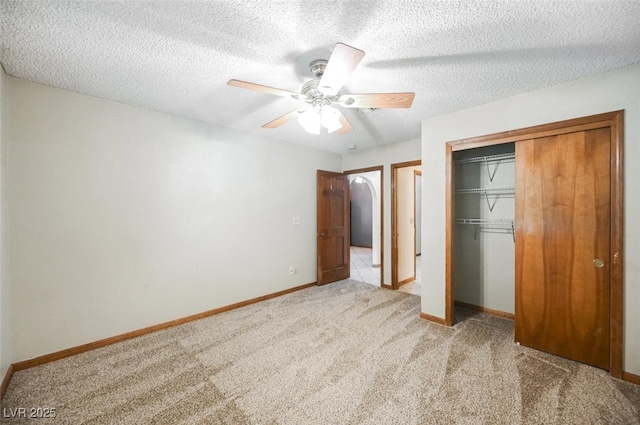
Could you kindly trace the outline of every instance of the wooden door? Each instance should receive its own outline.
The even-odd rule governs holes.
[[[610,216],[611,212],[610,189],[610,156],[611,132],[609,127],[520,141],[516,143],[516,280],[515,341],[524,345],[608,370],[610,366]]]
[[[317,284],[321,285],[348,278],[350,277],[349,204],[349,186],[347,176],[343,174],[318,170],[317,175]]]
[[[416,167],[421,165],[421,160],[411,161],[391,164],[391,269],[392,289],[399,289],[400,286],[409,282],[415,279],[415,235],[413,227],[415,223],[409,224],[411,213],[407,213],[406,208],[407,203],[405,197],[401,193],[403,188],[407,189],[407,180],[399,176],[401,169],[409,167]],[[407,257],[412,257],[413,266],[413,275],[409,276],[403,275],[401,269],[405,269]],[[412,239],[411,245],[404,242],[410,238]],[[406,249],[410,249],[411,255],[407,256]],[[413,176],[408,180],[412,185],[413,181]],[[411,201],[415,203],[415,197]]]

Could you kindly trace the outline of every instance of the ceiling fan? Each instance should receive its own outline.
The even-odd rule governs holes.
[[[227,84],[233,86],[262,92],[293,99],[299,100],[306,103],[306,107],[299,108],[261,126],[270,129],[276,128],[296,118],[308,133],[320,134],[321,128],[326,128],[329,133],[344,134],[354,129],[342,113],[336,106],[347,108],[407,108],[411,107],[415,94],[411,92],[398,93],[342,94],[340,90],[364,56],[364,52],[342,43],[337,43],[334,48],[328,61],[320,59],[313,61],[310,65],[310,71],[316,77],[303,85],[300,93],[234,79],[229,80]]]

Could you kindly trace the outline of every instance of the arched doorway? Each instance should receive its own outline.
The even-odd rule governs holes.
[[[376,167],[372,169],[358,170],[345,172],[349,177],[351,196],[351,278],[377,286],[381,287],[382,264],[382,167]]]

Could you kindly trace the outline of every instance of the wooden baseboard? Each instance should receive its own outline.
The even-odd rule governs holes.
[[[172,327],[249,305],[297,291],[318,285],[314,282],[247,300],[189,316],[152,326],[81,345],[16,363],[12,364],[12,372],[19,371],[89,351],[143,335]]]
[[[9,365],[9,366],[0,386],[0,401],[4,396],[5,394],[10,381],[14,371],[13,365]]]
[[[446,322],[445,319],[427,314],[422,312],[420,312],[420,318],[423,319],[442,325],[446,326]]]
[[[622,375],[622,379],[625,381],[638,385],[640,385],[640,375],[636,375],[628,372],[623,372]]]
[[[454,305],[469,309],[486,313],[496,316],[513,320],[516,318],[514,314],[498,310],[491,309],[483,306],[480,306],[456,300]]]
[[[392,285],[390,285],[382,283],[381,286],[383,288],[393,290],[393,289]]]
[[[398,287],[416,280],[416,276],[414,275],[415,276],[406,279],[402,281],[398,282]]]

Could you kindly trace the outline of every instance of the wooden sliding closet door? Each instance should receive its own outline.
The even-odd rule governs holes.
[[[611,207],[610,194],[610,150],[611,136],[609,127],[520,141],[516,143],[516,281],[515,340],[523,345],[609,370],[610,342],[610,222]]]

